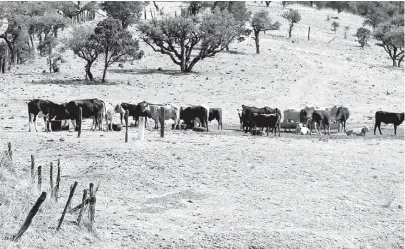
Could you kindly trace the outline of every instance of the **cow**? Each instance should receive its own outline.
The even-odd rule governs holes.
[[[84,99],[71,101],[65,104],[65,107],[70,119],[71,119],[75,129],[79,122],[79,108],[82,107],[82,119],[88,119],[92,118],[93,120],[92,130],[95,131],[97,126],[99,127],[99,131],[103,129],[102,124],[106,108],[105,102],[101,100],[95,98],[93,99]],[[73,121],[76,120],[76,126]],[[94,124],[94,129],[93,127]]]
[[[277,108],[274,109],[266,106],[262,108],[258,108],[253,106],[251,107],[243,105],[242,104],[241,110],[242,128],[246,127],[245,133],[246,133],[251,130],[254,126],[253,114],[255,113],[260,114],[279,114],[281,118],[281,111]]]
[[[303,123],[298,123],[296,129],[296,134],[305,135],[309,134],[310,133],[309,129],[302,124]]]
[[[403,123],[404,119],[404,112],[400,113],[394,113],[382,111],[377,111],[375,114],[375,120],[374,135],[376,135],[376,132],[377,126],[380,133],[380,135],[382,135],[381,128],[380,129],[381,123],[389,124],[393,124],[394,126],[394,134],[396,135],[397,126],[398,126]]]
[[[43,117],[44,119],[45,127],[45,131],[51,131],[51,129],[48,122],[50,122],[53,118],[58,118],[56,117],[57,115],[60,119],[64,119],[67,118],[67,113],[64,106],[53,102],[48,100],[34,99],[27,104],[28,105],[29,125],[29,132],[31,132],[32,115],[34,116],[33,119],[34,126],[36,131],[38,132],[37,125],[37,116],[39,117]],[[47,120],[48,117],[48,121]]]
[[[200,120],[202,126],[205,127],[205,124],[208,132],[208,120],[209,114],[207,108],[203,106],[199,105],[200,106],[190,106],[183,109],[183,107],[180,108],[180,119],[184,121],[186,125],[186,129],[193,127],[197,118]]]
[[[180,114],[180,109],[178,106],[170,104],[151,104],[144,101],[140,103],[139,102],[140,110],[141,114],[146,113],[147,117],[152,118],[155,122],[155,129],[159,128],[158,124],[161,120],[160,109],[162,106],[164,109],[164,120],[174,119],[174,124],[172,127],[173,130],[176,126],[179,126]]]
[[[283,122],[286,123],[299,123],[300,121],[300,110],[296,109],[288,109],[283,112],[284,119],[283,117]]]
[[[340,125],[342,125],[342,129],[346,132],[346,121],[349,119],[350,115],[349,109],[346,107],[341,106],[341,107],[338,108],[336,115],[335,121],[338,125],[338,132],[340,132]]]
[[[128,110],[129,114],[129,116],[132,116],[134,121],[135,121],[135,125],[136,127],[139,121],[139,117],[145,117],[145,125],[146,127],[147,119],[147,114],[141,112],[141,106],[143,103],[147,104],[151,104],[144,101],[134,105],[135,104],[123,103],[117,104],[115,108],[115,112],[120,114],[121,126],[123,123],[123,116],[125,115],[125,111]]]
[[[113,118],[116,112],[115,111],[116,108],[110,103],[105,103],[105,111],[104,115],[107,128],[107,131],[111,131],[112,129],[112,124]]]
[[[268,136],[270,128],[274,128],[274,133],[276,136],[278,127],[279,135],[280,137],[280,130],[281,116],[279,113],[269,114],[263,114],[253,113],[254,130],[257,127],[261,128],[262,133],[264,128],[266,128],[267,136]]]
[[[329,112],[325,110],[316,110],[312,112],[310,133],[312,136],[312,127],[315,126],[315,130],[317,134],[318,132],[317,126],[319,127],[321,123],[324,125],[324,130],[326,135],[326,126],[328,129],[328,135],[330,135],[330,127],[331,117]],[[322,135],[320,131],[319,130],[319,134]]]
[[[240,130],[243,130],[243,124],[242,113],[242,109],[240,109],[238,108],[237,110],[240,123]]]
[[[352,135],[361,136],[365,136],[367,132],[370,132],[369,128],[366,126],[362,127],[364,128],[356,128],[351,130],[345,131],[348,136],[354,136]]]
[[[340,105],[335,105],[329,108],[325,108],[326,111],[329,111],[330,115],[331,115],[332,121],[335,121],[337,114],[338,111],[340,107],[343,107]]]
[[[300,123],[305,124],[303,125],[308,125],[312,117],[313,112],[315,111],[315,107],[313,106],[307,106],[301,110],[300,113]]]
[[[222,131],[222,110],[221,108],[209,108],[209,114],[208,121],[210,122],[215,119],[216,120],[218,121],[218,129],[220,129],[220,127]]]

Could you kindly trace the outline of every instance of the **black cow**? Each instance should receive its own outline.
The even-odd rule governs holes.
[[[222,131],[222,109],[220,108],[209,108],[209,114],[208,121],[210,122],[215,119],[216,120],[218,121],[218,130],[220,127]]]
[[[82,107],[82,119],[88,119],[92,118],[93,120],[92,130],[94,131],[98,125],[100,130],[103,130],[102,123],[104,118],[105,110],[105,105],[104,101],[94,98],[96,99],[87,99],[77,100],[71,101],[65,104],[66,111],[69,115],[69,119],[71,119],[73,124],[74,124],[73,120],[76,120],[76,126],[78,125],[80,120],[79,117],[79,108]],[[94,124],[94,129],[93,127]]]
[[[300,111],[300,123],[302,123],[304,125],[308,125],[308,121],[312,118],[312,115],[315,110],[315,108],[313,107],[306,107]]]
[[[252,130],[252,129],[255,125],[253,115],[254,113],[261,114],[279,114],[281,118],[281,111],[277,108],[273,109],[269,107],[266,106],[262,108],[258,108],[253,106],[251,107],[243,105],[242,106],[242,110],[240,114],[240,117],[243,129],[246,127],[245,133]]]
[[[135,121],[135,125],[136,127],[139,121],[139,117],[145,117],[145,126],[146,128],[147,120],[147,113],[143,112],[142,111],[142,105],[146,104],[150,104],[144,101],[134,105],[135,104],[123,103],[119,104],[115,107],[115,111],[116,113],[120,113],[121,125],[123,124],[123,121],[122,121],[126,110],[130,111],[129,112],[129,116],[132,116],[134,121]]]
[[[312,112],[311,123],[310,134],[312,134],[312,129],[313,125],[315,125],[315,129],[318,134],[318,131],[317,126],[319,127],[321,123],[324,125],[324,130],[326,135],[326,126],[328,129],[328,135],[330,135],[330,128],[331,116],[329,112],[325,110],[316,110]],[[319,134],[322,135],[320,131],[319,130]]]
[[[207,108],[202,106],[192,106],[185,108],[181,107],[180,110],[180,119],[182,119],[186,125],[186,129],[190,128],[190,127],[194,126],[195,122],[196,117],[200,120],[202,126],[204,127],[206,126],[208,132],[208,116],[209,116]]]
[[[263,132],[263,128],[266,128],[267,133],[267,137],[268,136],[270,128],[274,128],[274,133],[276,136],[278,127],[279,135],[280,137],[280,130],[281,116],[279,113],[271,114],[261,114],[253,113],[253,120],[255,128],[257,127],[261,128],[262,133]]]
[[[376,128],[378,127],[381,136],[382,134],[381,129],[380,127],[382,122],[386,124],[394,124],[394,134],[396,135],[397,126],[399,126],[404,120],[404,112],[400,113],[394,113],[382,111],[377,111],[375,114],[375,120],[374,135],[376,135]]]
[[[346,131],[346,121],[349,119],[350,115],[349,109],[346,107],[341,107],[343,106],[339,107],[337,111],[336,116],[335,122],[337,122],[338,126],[338,132],[340,132],[340,126],[342,123],[342,127],[344,131],[345,133]]]
[[[45,131],[50,131],[49,124],[49,123],[53,118],[62,119],[66,119],[67,117],[67,113],[64,106],[62,105],[57,104],[51,101],[38,99],[34,99],[28,103],[29,125],[29,132],[31,132],[32,115],[34,116],[33,120],[35,129],[37,132],[37,116],[45,118],[44,119],[45,127]],[[48,121],[45,119],[48,118]],[[55,117],[58,116],[59,118]]]

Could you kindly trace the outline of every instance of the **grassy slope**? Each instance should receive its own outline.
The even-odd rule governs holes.
[[[403,111],[403,68],[393,70],[385,52],[371,41],[371,46],[361,51],[353,35],[362,22],[362,18],[343,13],[339,15],[340,29],[335,40],[327,44],[335,36],[325,15],[338,16],[334,12],[297,6],[303,17],[293,32],[293,42],[287,39],[287,25],[280,15],[283,10],[279,3],[271,3],[270,14],[283,24],[281,30],[262,34],[261,45],[262,54],[255,56],[253,40],[232,44],[230,49],[237,54],[222,53],[197,64],[194,73],[182,76],[167,57],[154,53],[142,44],[147,56],[133,65],[126,64],[123,70],[114,65],[107,75],[110,85],[87,85],[73,79],[82,79],[84,75],[83,62],[67,53],[68,63],[62,65],[62,73],[58,75],[41,75],[42,70],[46,69],[45,60],[22,66],[0,79],[1,142],[11,141],[16,149],[15,163],[19,177],[9,176],[2,183],[2,198],[22,206],[15,210],[13,205],[0,206],[0,214],[11,214],[1,224],[0,240],[16,232],[38,195],[29,186],[27,180],[30,154],[35,154],[39,164],[48,165],[49,161],[62,157],[62,200],[58,205],[48,201],[19,244],[23,248],[59,247],[80,248],[84,246],[108,248],[123,246],[151,248],[161,246],[200,248],[224,247],[333,248],[399,248],[403,241],[403,211],[397,207],[403,204],[403,127],[399,139],[391,139],[392,128],[384,130],[385,137],[362,139],[332,139],[327,142],[319,142],[318,138],[302,139],[289,135],[280,139],[255,138],[232,131],[215,132],[208,135],[189,132],[169,132],[163,142],[155,132],[147,132],[147,141],[142,145],[134,140],[135,130],[128,145],[122,143],[123,135],[85,132],[83,138],[78,141],[73,133],[27,133],[26,100],[34,97],[47,98],[60,102],[76,98],[97,97],[111,102],[128,101],[172,102],[183,105],[201,103],[223,108],[225,127],[237,127],[236,108],[242,104],[275,106],[283,109],[291,107],[300,108],[307,104],[326,106],[343,103],[349,107],[352,115],[348,127],[372,124],[375,110]],[[98,180],[102,181],[97,207],[97,231],[89,234],[85,228],[78,228],[72,223],[76,217],[68,215],[61,233],[54,233],[70,184],[79,180],[79,190]],[[160,3],[168,13],[178,7],[178,3]],[[97,78],[102,76],[102,66],[100,61],[93,70]],[[350,24],[348,39],[343,40],[343,28]],[[249,2],[249,9],[256,11],[264,7]],[[18,246],[3,239],[0,243],[10,247]],[[307,42],[307,26],[311,26],[311,40]],[[74,203],[78,203],[81,193],[77,192]],[[27,197],[21,199],[14,197],[16,193]],[[164,72],[155,72],[159,66]],[[389,208],[383,207],[391,200]]]

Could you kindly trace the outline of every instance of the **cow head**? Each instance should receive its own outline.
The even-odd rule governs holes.
[[[140,109],[140,113],[143,113],[150,112],[150,109],[149,104],[144,101],[142,103],[141,101],[138,105]]]
[[[361,132],[364,134],[367,132],[370,132],[370,129],[366,126],[362,128]]]
[[[117,104],[114,109],[114,112],[117,113],[124,114],[125,112],[125,111],[122,106],[121,104]]]

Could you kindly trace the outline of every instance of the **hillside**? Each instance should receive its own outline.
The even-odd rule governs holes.
[[[0,234],[0,245],[10,248],[239,248],[403,248],[404,240],[404,124],[398,127],[398,136],[393,136],[393,125],[383,125],[383,136],[368,133],[366,137],[348,137],[335,131],[327,140],[321,140],[318,135],[302,136],[282,132],[281,138],[255,137],[239,131],[239,120],[236,109],[243,105],[265,106],[300,109],[308,105],[327,107],[341,103],[350,109],[351,115],[347,125],[348,129],[366,126],[374,129],[374,113],[379,110],[404,112],[404,68],[393,68],[386,52],[371,40],[369,46],[361,49],[354,35],[363,22],[362,18],[351,14],[292,5],[283,9],[280,2],[272,2],[268,8],[258,2],[247,2],[248,7],[252,12],[268,9],[273,20],[281,22],[281,29],[261,34],[261,55],[255,55],[254,39],[231,44],[229,53],[224,52],[198,63],[191,74],[182,74],[167,56],[155,53],[146,44],[140,43],[146,56],[133,64],[125,63],[123,69],[114,64],[107,72],[107,84],[90,84],[84,81],[84,62],[67,50],[60,74],[41,74],[47,67],[45,57],[18,67],[11,72],[0,76],[0,151],[9,140],[13,145],[15,173],[0,173],[0,218]],[[45,133],[42,119],[38,121],[41,132],[28,133],[27,101],[34,98],[43,98],[57,102],[94,97],[113,103],[146,101],[154,103],[172,103],[184,106],[203,103],[223,109],[224,130],[218,131],[214,120],[208,133],[167,130],[165,138],[161,139],[150,122],[144,143],[137,140],[137,128],[130,128],[130,143],[124,144],[124,132],[93,132],[89,130],[91,120],[86,120],[82,137],[78,140],[74,132]],[[39,194],[29,184],[30,155],[36,155],[38,165],[46,165],[60,157],[62,163],[61,202],[47,201],[19,243],[10,242],[8,238],[16,233]],[[91,182],[101,182],[96,208],[96,230],[88,233],[86,226],[75,226],[76,215],[67,215],[61,232],[54,231],[67,198],[69,187],[74,181],[80,182],[72,204],[80,203],[83,188]],[[288,39],[287,22],[279,15],[290,8],[298,9],[303,19],[294,29],[292,40]],[[178,12],[182,2],[157,2],[168,13]],[[327,15],[339,17],[340,29],[331,32],[331,21],[326,20]],[[102,60],[98,60],[91,71],[98,80],[102,75]],[[347,39],[343,39],[345,26],[350,26]],[[49,172],[46,167],[44,182],[48,183]],[[306,40],[309,25],[311,29],[311,40]],[[70,36],[68,27],[60,36]]]

